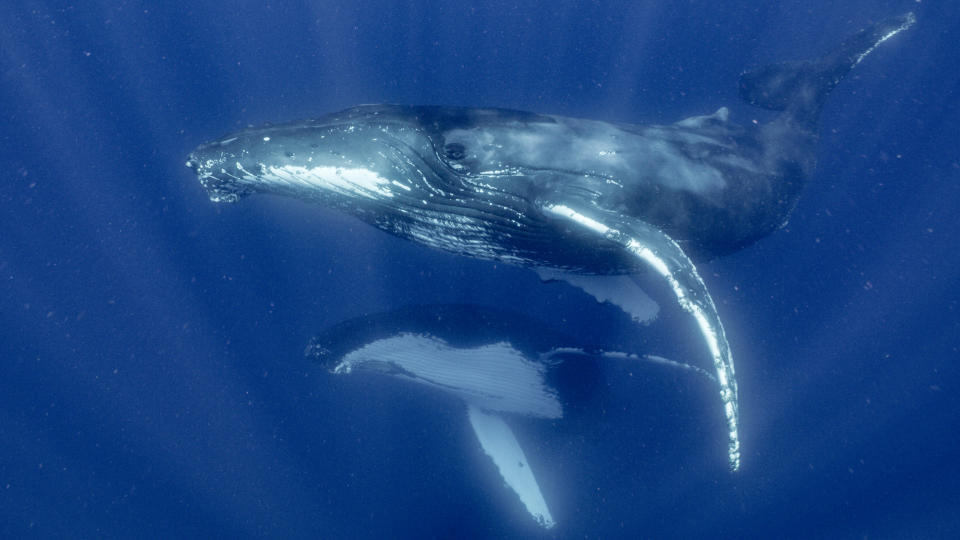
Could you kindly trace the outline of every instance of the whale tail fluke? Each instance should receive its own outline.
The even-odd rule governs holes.
[[[881,43],[900,32],[909,28],[916,22],[913,12],[883,20],[855,34],[846,40],[833,52],[818,60],[775,64],[744,73],[739,80],[739,95],[750,104],[775,111],[788,111],[798,122],[815,123],[826,97],[851,69],[859,63]]]

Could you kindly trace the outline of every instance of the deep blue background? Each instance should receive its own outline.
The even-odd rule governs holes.
[[[433,394],[372,378],[333,379],[301,357],[311,333],[345,318],[418,301],[471,301],[504,305],[613,345],[704,364],[704,350],[687,318],[666,301],[662,321],[644,330],[567,286],[541,284],[531,272],[436,253],[392,238],[333,212],[289,200],[253,198],[236,205],[212,205],[183,161],[194,145],[245,125],[314,116],[364,102],[497,106],[618,121],[666,123],[729,105],[737,122],[766,118],[736,98],[736,76],[747,67],[819,55],[873,20],[913,9],[920,22],[869,57],[832,95],[823,114],[819,166],[787,228],[750,248],[702,267],[734,347],[742,400],[743,471],[729,475],[724,464],[723,424],[715,389],[676,372],[610,364],[600,385],[561,422],[514,422],[559,524],[554,537],[648,537],[943,538],[960,536],[960,440],[958,436],[960,133],[959,8],[952,2],[890,0],[742,2],[387,2],[355,2],[4,2],[0,15],[0,537],[517,537],[539,533],[482,455],[458,405]]]

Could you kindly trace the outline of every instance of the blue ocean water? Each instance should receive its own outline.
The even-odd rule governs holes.
[[[960,536],[960,483],[958,422],[960,139],[959,10],[953,3],[899,0],[834,2],[430,2],[9,2],[0,9],[0,536],[12,538],[318,537],[323,538],[952,538]],[[302,355],[311,335],[346,318],[414,303],[471,302],[507,307],[613,348],[659,354],[708,366],[692,323],[668,302],[660,321],[644,329],[571,287],[541,283],[531,271],[439,253],[393,238],[336,212],[286,199],[262,197],[227,206],[212,204],[183,161],[195,145],[248,125],[297,119],[376,102],[502,107],[620,122],[667,123],[727,106],[738,123],[768,117],[737,99],[736,76],[752,66],[818,56],[873,20],[914,10],[919,22],[868,57],[831,95],[822,117],[818,167],[787,227],[745,250],[701,266],[732,343],[741,393],[742,471],[727,471],[723,419],[714,388],[677,372],[612,363],[562,422],[518,421],[516,427],[559,526],[544,533],[531,521],[480,450],[458,404],[429,392],[374,378],[336,381]]]

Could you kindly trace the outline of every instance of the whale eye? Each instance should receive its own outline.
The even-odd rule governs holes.
[[[463,159],[466,155],[466,149],[462,144],[458,143],[451,143],[444,146],[444,153],[447,158],[453,160],[459,160]]]

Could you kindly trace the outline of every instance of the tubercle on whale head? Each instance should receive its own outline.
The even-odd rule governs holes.
[[[235,202],[255,192],[257,181],[257,164],[251,161],[250,154],[254,146],[251,141],[256,133],[252,130],[229,135],[217,140],[199,145],[187,158],[186,166],[193,170],[202,186],[207,193],[211,201],[221,203]]]
[[[252,189],[246,189],[235,183],[227,181],[223,174],[225,174],[224,159],[204,159],[195,153],[190,153],[185,165],[196,173],[201,184],[211,201],[221,203],[230,203],[235,202],[253,193]],[[217,168],[221,171],[219,175],[214,172]]]

